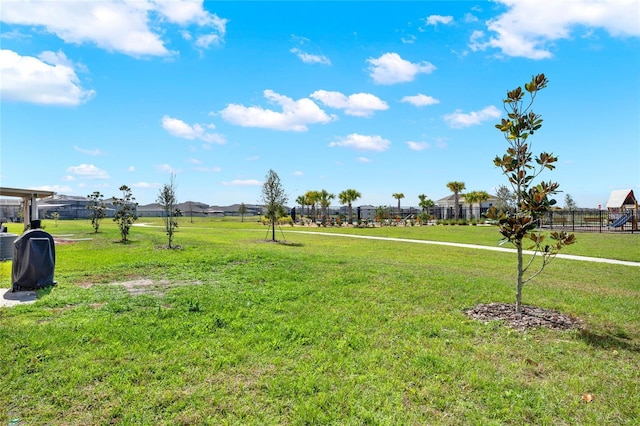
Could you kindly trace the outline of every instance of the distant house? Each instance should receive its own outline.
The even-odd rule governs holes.
[[[490,198],[479,206],[476,202],[471,206],[466,202],[463,194],[459,194],[458,198],[460,211],[458,217],[464,219],[470,220],[476,218],[482,217],[486,213],[489,208],[498,203],[497,197],[490,194]],[[436,210],[441,217],[437,217],[437,219],[450,219],[455,217],[455,193],[435,201]]]
[[[0,198],[0,222],[14,222],[19,220],[19,218],[22,214],[21,200],[17,198]]]
[[[361,220],[366,220],[371,221],[375,220],[376,214],[376,207],[372,205],[362,205],[354,208],[354,215],[356,219]]]
[[[69,219],[86,219],[90,216],[87,208],[89,201],[88,197],[57,194],[46,198],[41,201],[39,206],[42,217],[51,218],[53,213],[58,213],[60,219],[68,220]],[[116,208],[110,200],[104,200],[107,217],[113,217]]]
[[[137,208],[137,215],[140,217],[163,217],[165,212],[163,207],[157,203],[152,203],[145,205],[139,205]]]
[[[210,206],[207,210],[207,214],[214,216],[240,216],[239,210],[241,204],[235,204],[228,206]],[[263,214],[263,207],[259,205],[245,204],[246,211],[245,216],[259,215]],[[286,211],[289,208],[285,207]]]

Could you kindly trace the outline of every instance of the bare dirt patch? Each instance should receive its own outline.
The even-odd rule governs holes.
[[[150,279],[138,279],[134,280],[122,282],[110,283],[113,285],[122,285],[127,291],[130,295],[147,294],[162,295],[164,290],[169,286],[169,281],[165,280],[161,280],[156,282]]]
[[[202,283],[198,281],[191,282],[175,281],[171,281],[164,279],[158,280],[154,280],[146,278],[140,278],[126,281],[108,283],[108,285],[121,286],[131,295],[138,295],[145,294],[159,296],[163,296],[168,289],[181,286],[190,285],[199,285]],[[78,285],[83,288],[90,288],[97,283],[82,283]]]
[[[516,313],[514,304],[496,303],[478,305],[470,309],[464,311],[466,315],[472,318],[483,322],[496,321],[502,321],[514,329],[523,330],[542,327],[559,330],[578,329],[582,327],[582,321],[578,318],[555,311],[534,306],[522,305],[522,313]]]

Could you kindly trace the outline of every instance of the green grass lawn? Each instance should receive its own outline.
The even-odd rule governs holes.
[[[496,322],[484,324],[467,318],[462,311],[482,302],[514,302],[515,255],[452,247],[294,233],[302,228],[283,227],[276,236],[286,238],[287,244],[266,243],[267,229],[251,218],[230,221],[182,218],[174,242],[181,250],[164,250],[167,240],[161,227],[133,227],[130,245],[119,244],[119,232],[111,220],[104,220],[99,234],[93,234],[87,221],[43,222],[51,234],[86,240],[56,246],[56,287],[42,291],[36,304],[0,309],[0,422],[32,425],[140,424],[144,425],[257,424],[411,425],[636,424],[640,414],[640,268],[555,259],[540,277],[525,288],[524,303],[557,310],[583,319],[583,330],[555,331],[544,329],[517,331]],[[497,228],[440,226],[363,229],[309,228],[305,230],[498,245]],[[578,234],[578,244],[569,247],[566,253],[640,261],[640,236],[625,234]],[[1,287],[10,288],[11,262],[0,262]],[[592,403],[582,400],[584,394],[594,395]],[[159,225],[160,221],[144,218],[139,221]]]

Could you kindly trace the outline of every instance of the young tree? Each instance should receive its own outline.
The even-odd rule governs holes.
[[[133,224],[138,218],[136,211],[138,204],[133,196],[130,188],[126,185],[122,185],[119,189],[122,193],[122,198],[113,197],[114,201],[113,202],[117,209],[113,219],[118,225],[121,233],[121,242],[126,243],[128,242],[128,237],[130,229]]]
[[[349,224],[353,224],[353,209],[352,205],[354,201],[355,201],[361,197],[361,193],[354,189],[347,189],[339,193],[338,197],[341,204],[347,204],[349,212]]]
[[[281,184],[280,179],[276,172],[272,170],[269,170],[262,188],[262,201],[265,205],[267,218],[269,219],[272,232],[272,241],[276,242],[275,233],[276,225],[278,218],[282,216],[284,211],[284,204],[287,204],[288,198]]]
[[[164,184],[160,190],[156,201],[162,208],[164,213],[163,217],[166,233],[168,237],[168,247],[173,248],[172,243],[175,230],[178,226],[176,218],[182,215],[177,206],[176,190],[175,179],[175,175],[171,173],[170,181],[168,184]]]
[[[188,201],[185,203],[189,213],[190,221],[192,224],[193,222],[194,204],[194,202],[190,201]]]
[[[393,193],[392,196],[393,198],[397,199],[398,213],[397,213],[399,218],[401,215],[401,209],[400,200],[404,198],[406,196],[402,193]]]
[[[505,185],[500,185],[496,190],[496,195],[497,201],[495,206],[498,211],[507,212],[513,211],[515,208],[515,204],[516,198],[514,193]]]
[[[375,212],[376,219],[382,223],[385,221],[383,220],[390,218],[391,214],[391,207],[383,206],[380,206],[376,207]]]
[[[508,92],[503,104],[508,117],[495,126],[503,135],[508,145],[507,151],[502,157],[496,156],[493,163],[501,169],[516,195],[516,207],[514,212],[506,213],[498,217],[494,208],[490,213],[492,218],[497,218],[503,241],[511,243],[515,246],[517,253],[516,312],[522,312],[522,290],[524,285],[540,273],[562,247],[576,242],[574,235],[563,232],[552,232],[551,236],[552,244],[544,244],[545,236],[538,230],[539,218],[557,202],[550,197],[558,193],[559,184],[551,181],[534,184],[534,180],[546,169],[553,170],[557,157],[545,152],[534,158],[528,138],[541,128],[542,124],[541,116],[533,112],[531,108],[538,92],[547,87],[548,81],[544,74],[540,74],[524,85],[525,90],[520,87]],[[531,240],[534,253],[528,261],[524,261],[523,244],[525,240]],[[533,261],[539,253],[542,257],[542,262],[537,264]],[[525,101],[525,91],[529,95]],[[531,267],[531,272],[525,277]]]
[[[241,222],[244,222],[244,216],[247,212],[247,208],[245,204],[243,203],[242,202],[238,208],[238,213],[241,214]]]
[[[565,196],[564,203],[564,209],[567,210],[574,210],[577,208],[576,204],[573,199],[571,195],[567,193]]]
[[[457,223],[459,216],[459,212],[460,208],[459,203],[459,194],[466,189],[465,182],[453,181],[446,184],[447,188],[454,193],[454,217]]]
[[[89,212],[89,218],[91,219],[91,223],[94,230],[94,233],[98,233],[99,228],[101,220],[106,216],[106,207],[104,203],[103,196],[99,191],[94,191],[93,193],[87,196],[88,200],[87,208]]]

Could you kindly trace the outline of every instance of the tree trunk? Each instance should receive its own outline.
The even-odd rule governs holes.
[[[276,241],[275,234],[275,226],[276,226],[275,222],[275,218],[272,218],[272,222],[271,220],[272,226],[272,241],[274,242]]]
[[[523,277],[523,256],[522,243],[518,242],[516,245],[517,251],[517,275],[516,298],[516,312],[521,314],[522,310],[522,305],[521,298],[522,300]]]

